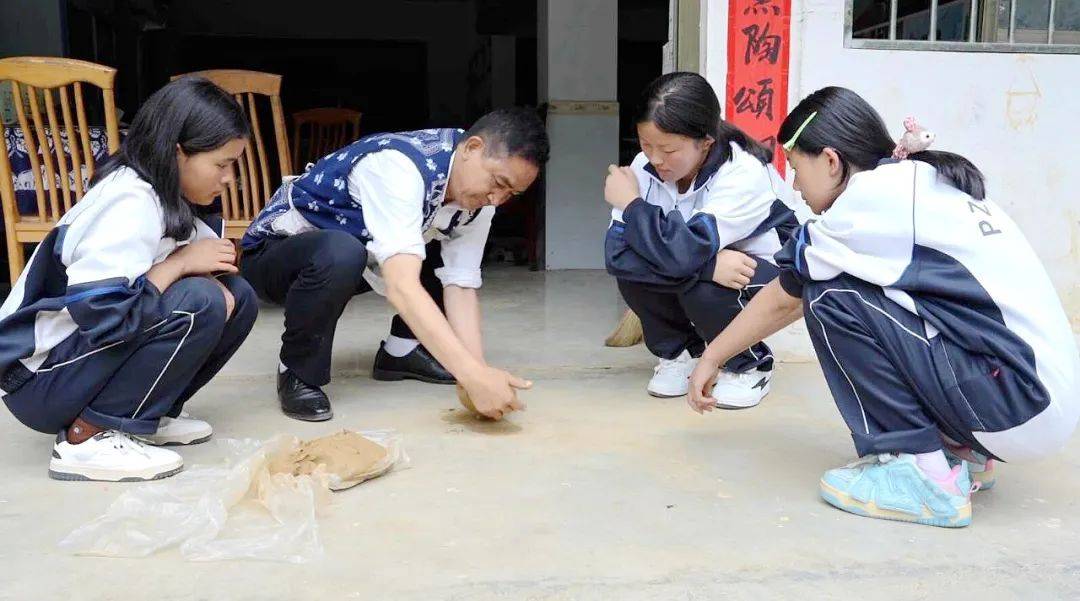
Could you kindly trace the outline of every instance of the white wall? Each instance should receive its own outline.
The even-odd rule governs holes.
[[[912,115],[938,135],[934,148],[959,152],[974,162],[987,176],[990,197],[1006,209],[1024,232],[1049,271],[1076,330],[1080,330],[1080,197],[1075,176],[1080,144],[1080,55],[1067,55],[869,50],[844,48],[844,2],[840,0],[793,0],[789,97],[791,106],[816,89],[832,84],[853,88],[876,108],[898,138],[904,117]],[[705,75],[722,94],[726,76],[727,0],[706,0]],[[780,350],[803,351],[810,348],[795,341]]]
[[[957,152],[971,159],[987,176],[990,197],[1007,210],[1027,236],[1048,269],[1076,328],[1080,323],[1080,198],[1069,172],[1074,172],[1080,145],[1080,55],[890,51],[843,49],[843,3],[836,0],[797,0],[792,24],[802,41],[792,52],[792,103],[824,85],[838,84],[854,89],[876,107],[894,133],[900,134],[904,117],[912,114],[938,135],[934,148]]]
[[[593,101],[600,104],[583,103],[562,111],[554,106],[549,112],[547,124],[551,143],[551,159],[546,167],[544,252],[546,269],[603,269],[603,238],[610,214],[602,196],[603,180],[607,165],[618,160],[618,111],[613,105],[616,97],[618,0],[538,0],[538,61],[540,101],[566,107],[566,101]]]
[[[545,57],[547,65],[546,89],[539,90],[544,99],[589,100],[614,100],[617,92],[616,72],[618,7],[616,0],[546,0],[546,8],[544,12],[547,44]]]

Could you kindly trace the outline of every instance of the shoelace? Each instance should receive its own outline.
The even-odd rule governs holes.
[[[895,455],[885,454],[874,455],[867,455],[849,463],[844,466],[845,469],[855,468],[863,465],[879,463],[884,464],[896,459]]]
[[[852,468],[867,464],[874,463],[885,464],[897,460],[897,456],[890,454],[881,454],[877,455],[869,455],[848,464],[845,468]],[[969,490],[969,494],[977,491],[981,489],[982,484],[972,480]]]
[[[149,457],[144,445],[132,435],[127,433],[116,431],[107,431],[100,434],[102,440],[108,439],[111,443],[113,448],[122,452],[135,452],[145,457]]]

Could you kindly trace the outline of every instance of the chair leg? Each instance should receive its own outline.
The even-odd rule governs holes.
[[[14,232],[9,232],[7,239],[9,272],[11,285],[14,286],[22,272],[25,265],[25,260],[23,244],[15,239]]]
[[[233,244],[235,255],[235,264],[239,269],[242,258],[242,251],[239,239],[232,239],[230,240]]]

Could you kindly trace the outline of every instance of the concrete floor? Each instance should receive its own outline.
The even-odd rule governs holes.
[[[1080,597],[1080,439],[1054,460],[1023,467],[1003,466],[997,489],[975,496],[973,527],[955,531],[857,518],[832,509],[818,499],[816,484],[822,471],[850,460],[852,448],[815,364],[784,363],[766,402],[754,410],[697,416],[679,399],[657,400],[643,392],[654,362],[643,348],[607,349],[600,344],[619,313],[613,282],[598,272],[538,273],[505,268],[489,274],[485,297],[489,359],[537,381],[526,411],[500,423],[481,423],[462,415],[450,387],[371,381],[368,368],[391,313],[377,296],[360,297],[349,306],[339,331],[333,395],[336,417],[331,423],[307,424],[284,418],[276,408],[272,377],[282,314],[268,307],[245,346],[220,377],[188,405],[192,412],[213,422],[217,437],[267,437],[284,431],[308,438],[340,428],[401,430],[414,466],[335,496],[335,504],[319,525],[326,558],[311,565],[249,562],[189,563],[175,549],[139,560],[72,557],[55,546],[73,528],[100,514],[128,484],[56,482],[46,477],[51,439],[21,427],[7,412],[0,412],[0,540],[0,599],[493,599],[590,599],[843,598],[1060,599]],[[220,458],[213,444],[182,449],[189,466]]]

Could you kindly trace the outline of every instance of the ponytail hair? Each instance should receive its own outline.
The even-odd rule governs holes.
[[[939,176],[949,181],[953,186],[969,195],[976,200],[983,200],[985,196],[985,178],[979,169],[967,159],[961,155],[945,151],[934,151],[928,150],[908,155],[910,159],[921,161],[931,165],[937,170]]]
[[[789,114],[781,125],[777,136],[782,144],[792,139],[801,126],[805,125],[795,141],[794,147],[805,153],[817,156],[825,148],[832,148],[839,156],[842,163],[842,180],[847,181],[853,167],[858,170],[873,170],[882,160],[891,158],[895,143],[880,115],[858,94],[846,88],[833,86],[820,89],[803,99]],[[908,158],[930,164],[952,185],[977,200],[985,199],[985,180],[983,174],[969,160],[955,153],[929,150],[911,154]],[[814,118],[806,121],[814,113]]]
[[[773,161],[773,151],[758,142],[737,127],[723,120],[719,101],[711,85],[700,74],[689,72],[672,72],[661,76],[651,82],[642,92],[634,123],[652,122],[663,132],[684,136],[697,140],[713,138],[723,163],[731,158],[730,144],[734,143],[766,165]]]

